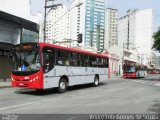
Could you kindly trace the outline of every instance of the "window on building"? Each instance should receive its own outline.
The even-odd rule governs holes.
[[[29,42],[38,42],[39,37],[38,33],[25,29],[23,29],[22,34],[22,43]]]

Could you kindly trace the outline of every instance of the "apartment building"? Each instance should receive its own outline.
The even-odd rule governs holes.
[[[69,38],[70,40],[70,14],[67,10],[67,9],[64,5],[60,4],[62,5],[56,7],[50,11],[49,12],[47,16],[46,33],[46,42],[50,43],[54,43],[65,44],[65,40],[66,42]]]
[[[105,49],[109,49],[110,47],[114,45],[118,45],[118,10],[116,9],[111,8],[107,8],[106,10],[105,17],[105,39],[104,44],[105,42],[104,47]]]
[[[138,61],[143,64],[147,65],[149,64],[149,60],[151,56],[152,39],[153,31],[153,13],[152,9],[139,10],[135,9],[136,10],[128,10],[126,15],[120,18],[118,22],[118,45],[122,47],[122,48],[124,47],[128,49],[136,49],[138,52]]]
[[[73,4],[73,6],[77,4],[78,2],[82,2],[83,4],[71,12],[71,25],[73,29],[71,29],[71,39],[77,39],[77,35],[80,34],[82,34],[83,38],[82,47],[87,49],[88,48],[94,48],[98,51],[102,51],[104,48],[104,38],[105,14],[105,0],[75,0]]]

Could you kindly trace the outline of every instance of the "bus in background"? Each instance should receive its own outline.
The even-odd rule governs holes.
[[[157,68],[151,68],[153,69],[148,69],[148,74],[160,74],[160,70]]]
[[[76,49],[63,47],[61,46],[44,43],[23,43],[25,44],[16,45],[14,49],[15,67],[11,74],[12,84],[13,87],[25,88],[29,88],[33,89],[40,90],[57,87],[59,92],[65,92],[68,86],[70,86],[82,84],[91,83],[95,86],[98,86],[99,82],[103,81],[108,79],[108,72],[109,60],[108,56],[85,51]]]
[[[136,63],[134,64],[126,64],[128,65],[124,64],[123,69],[123,78],[140,78],[148,76],[147,75],[147,66],[141,65],[137,65]]]

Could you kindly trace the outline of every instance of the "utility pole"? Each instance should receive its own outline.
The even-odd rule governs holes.
[[[52,8],[50,10],[54,7],[55,7],[60,4],[54,5],[54,1],[56,0],[45,0],[45,6],[44,9],[45,7],[44,20],[44,40],[42,41],[46,42],[46,25],[47,21],[46,20],[48,12],[47,14],[47,8]],[[52,1],[53,1],[52,5],[48,6],[47,5],[48,1],[49,2]]]
[[[54,8],[59,7],[57,6],[61,6],[64,5],[60,3],[58,4],[54,4],[54,1],[56,0],[45,0],[45,9],[44,22],[44,43],[46,40],[46,22],[47,14]],[[49,30],[51,28],[63,17],[74,8],[77,7],[81,6],[83,3],[79,2],[75,5],[75,6],[71,8],[63,15],[56,21],[54,23],[50,28],[49,26]],[[52,5],[47,6],[47,2],[51,2],[49,1],[53,1]],[[47,13],[47,9],[50,8],[50,9]]]
[[[44,21],[44,39],[43,39],[45,43],[46,39],[46,15],[47,17],[46,11],[47,7],[46,9],[47,4],[47,0],[45,0],[45,8]]]
[[[97,48],[98,52],[100,49],[100,25],[97,25],[97,46],[98,50]]]

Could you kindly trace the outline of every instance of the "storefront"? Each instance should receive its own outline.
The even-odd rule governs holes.
[[[10,71],[12,70],[13,66],[13,55],[12,50],[14,45],[26,42],[34,42],[34,41],[38,42],[39,38],[39,25],[33,22],[26,20],[22,18],[17,17],[7,13],[0,11],[0,79],[9,78],[10,76]]]
[[[110,54],[110,72],[111,76],[119,76],[121,72],[120,69],[121,71],[120,64],[120,58],[115,54]]]

